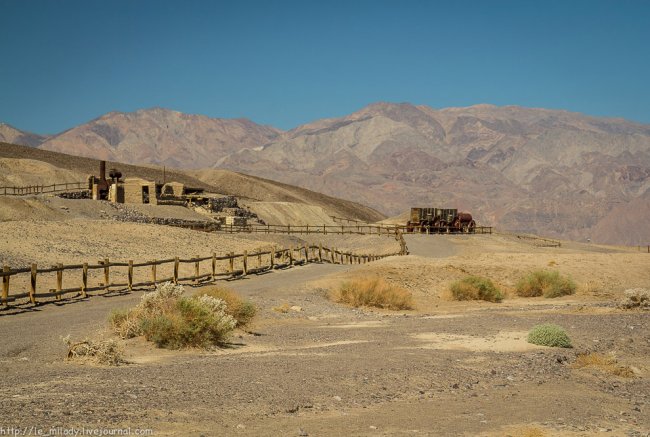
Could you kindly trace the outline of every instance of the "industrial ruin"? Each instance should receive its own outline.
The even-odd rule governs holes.
[[[172,205],[192,208],[209,216],[220,224],[231,226],[246,226],[249,218],[256,218],[256,215],[245,209],[239,207],[236,198],[232,196],[225,196],[207,195],[202,188],[187,187],[182,183],[173,181],[161,183],[136,177],[123,177],[122,172],[115,168],[110,169],[108,174],[109,178],[106,178],[106,161],[100,161],[99,176],[92,175],[88,176],[88,189],[93,200],[105,200],[113,203],[128,204]]]

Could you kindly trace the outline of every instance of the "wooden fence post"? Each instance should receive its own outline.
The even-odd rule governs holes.
[[[288,250],[289,260],[289,264],[290,266],[293,265],[293,248],[289,248]]]
[[[156,262],[157,262],[154,258],[153,263],[151,266],[151,276],[154,288],[157,282],[157,266]]]
[[[194,282],[197,283],[198,283],[199,279],[198,278],[200,274],[200,262],[198,261],[199,257],[199,255],[196,255],[195,258],[195,277]]]
[[[304,245],[305,259],[305,263],[306,265],[309,261],[308,245],[306,244]]]
[[[29,301],[33,304],[37,303],[36,302],[36,263],[32,264],[32,271],[31,284],[30,282],[31,287],[29,289]]]
[[[179,257],[175,257],[174,263],[173,274],[173,282],[174,284],[178,284],[178,280],[179,264]]]
[[[234,252],[230,252],[229,255],[229,269],[230,273],[234,272]]]
[[[83,298],[87,297],[88,275],[88,263],[84,263],[82,269],[82,281],[81,294]],[[34,286],[33,288],[35,289],[35,267],[35,263],[32,267],[32,270]]]
[[[260,268],[261,268],[262,264],[262,257],[261,253],[262,252],[258,253],[257,260],[257,267]]]
[[[110,286],[110,273],[109,258],[105,258],[104,261],[104,287],[106,291],[108,291]]]
[[[60,263],[56,266],[60,269],[58,270],[57,271],[57,292],[56,299],[59,300],[61,299],[61,295],[63,279],[63,272],[62,268],[64,264]]]
[[[132,292],[133,286],[133,260],[129,260],[128,263],[127,283],[128,290]]]
[[[333,264],[337,263],[335,261],[335,252],[334,254],[335,249],[334,248],[330,248],[330,255],[331,263]]]
[[[247,275],[247,263],[248,255],[246,250],[244,250],[243,255],[243,275]]]
[[[291,233],[290,225],[287,225],[287,232],[289,236]]]
[[[214,281],[216,277],[216,254],[214,251],[212,254],[212,259],[211,270],[212,274],[211,275],[211,279]]]
[[[275,253],[275,248],[273,247],[271,248],[270,261],[270,269],[273,269],[274,265]]]
[[[318,254],[318,258],[319,262],[322,262],[322,243],[319,243]]]
[[[7,306],[8,304],[9,287],[10,281],[10,276],[3,276],[3,282],[2,297],[4,305]],[[3,272],[7,273],[10,269],[10,266],[4,265],[3,268]]]

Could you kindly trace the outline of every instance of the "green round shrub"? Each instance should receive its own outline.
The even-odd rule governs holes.
[[[450,285],[450,290],[455,300],[482,300],[492,302],[499,302],[503,299],[503,295],[496,287],[490,279],[477,276],[469,276],[467,277],[455,282]]]
[[[537,270],[532,272],[520,279],[516,285],[516,292],[519,296],[530,297],[543,296],[549,298],[554,298],[575,293],[577,286],[570,278],[562,276],[556,271]]]
[[[561,327],[557,325],[548,323],[534,326],[530,331],[528,335],[527,341],[532,344],[553,347],[558,347],[571,348],[572,346],[569,338],[565,330]]]

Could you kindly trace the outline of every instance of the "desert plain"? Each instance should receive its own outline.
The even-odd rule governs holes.
[[[140,338],[119,341],[128,362],[115,367],[69,360],[62,336],[78,340],[116,338],[107,325],[108,315],[114,309],[136,305],[147,288],[94,294],[36,305],[14,305],[0,311],[0,407],[4,426],[51,428],[84,427],[151,429],[155,435],[281,435],[285,436],[394,435],[575,436],[595,435],[646,436],[650,431],[650,334],[647,310],[619,308],[625,290],[650,285],[650,255],[634,247],[616,247],[562,241],[560,247],[546,247],[545,241],[504,233],[488,235],[405,235],[410,253],[357,266],[315,262],[218,282],[253,302],[259,311],[250,326],[236,331],[222,348],[172,351],[158,348]],[[2,262],[13,266],[93,261],[107,257],[117,261],[159,259],[313,243],[364,253],[385,254],[400,250],[395,238],[382,236],[218,234],[119,220],[127,211],[104,202],[42,196],[0,198]],[[361,277],[380,277],[413,293],[415,309],[398,311],[348,306],[328,299],[328,294],[346,280]],[[518,278],[535,269],[551,269],[572,277],[578,286],[576,294],[553,299],[517,297],[513,291]],[[467,275],[489,276],[507,297],[500,303],[451,300],[448,284]],[[535,346],[526,341],[528,330],[540,323],[555,323],[566,329],[573,348]],[[609,356],[624,373],[597,366],[575,367],[577,356],[591,353]],[[141,215],[187,216],[194,213],[181,207],[142,206],[137,208]],[[186,293],[215,284],[185,284]]]

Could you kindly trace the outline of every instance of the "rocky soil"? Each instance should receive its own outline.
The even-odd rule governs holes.
[[[501,283],[513,272],[548,265],[548,256],[569,271],[579,271],[579,259],[584,259],[583,269],[598,278],[600,253],[531,247],[494,236],[490,239],[412,237],[408,243],[415,254],[360,266],[308,265],[228,282],[228,286],[255,302],[260,311],[250,330],[236,332],[227,347],[208,351],[161,351],[137,338],[123,342],[130,365],[107,367],[65,361],[66,347],[59,337],[69,335],[74,339],[110,337],[105,322],[110,309],[136,304],[142,292],[90,298],[67,304],[44,305],[31,311],[0,316],[0,371],[5,376],[0,383],[0,405],[5,426],[151,428],[158,435],[444,435],[581,436],[594,435],[647,436],[650,431],[649,331],[647,311],[618,309],[615,305],[622,296],[615,284],[648,283],[645,254],[608,254],[620,273],[605,269],[602,274],[604,293],[584,293],[555,300],[511,297],[500,304],[448,301],[440,284],[464,270],[480,269],[493,272]],[[154,232],[155,226],[107,222],[105,230],[82,237],[72,232],[76,223],[48,223],[48,241],[19,256],[28,259],[49,248],[48,256],[66,260],[78,256],[65,248],[88,252],[140,250],[145,257],[156,251],[186,251],[190,256],[206,236],[191,237],[190,231],[164,227],[164,232]],[[381,274],[409,288],[417,296],[418,308],[407,312],[355,309],[328,301],[327,291],[352,275]],[[531,345],[524,340],[530,327],[547,321],[565,327],[575,348],[559,349]],[[592,352],[611,354],[632,373],[624,378],[596,368],[573,368],[577,355]],[[212,244],[218,247],[260,244],[260,240],[218,234]],[[392,240],[366,236],[356,241],[344,237],[334,244],[387,244]],[[37,225],[21,232],[29,242],[38,241]],[[6,222],[3,235],[14,235]]]

